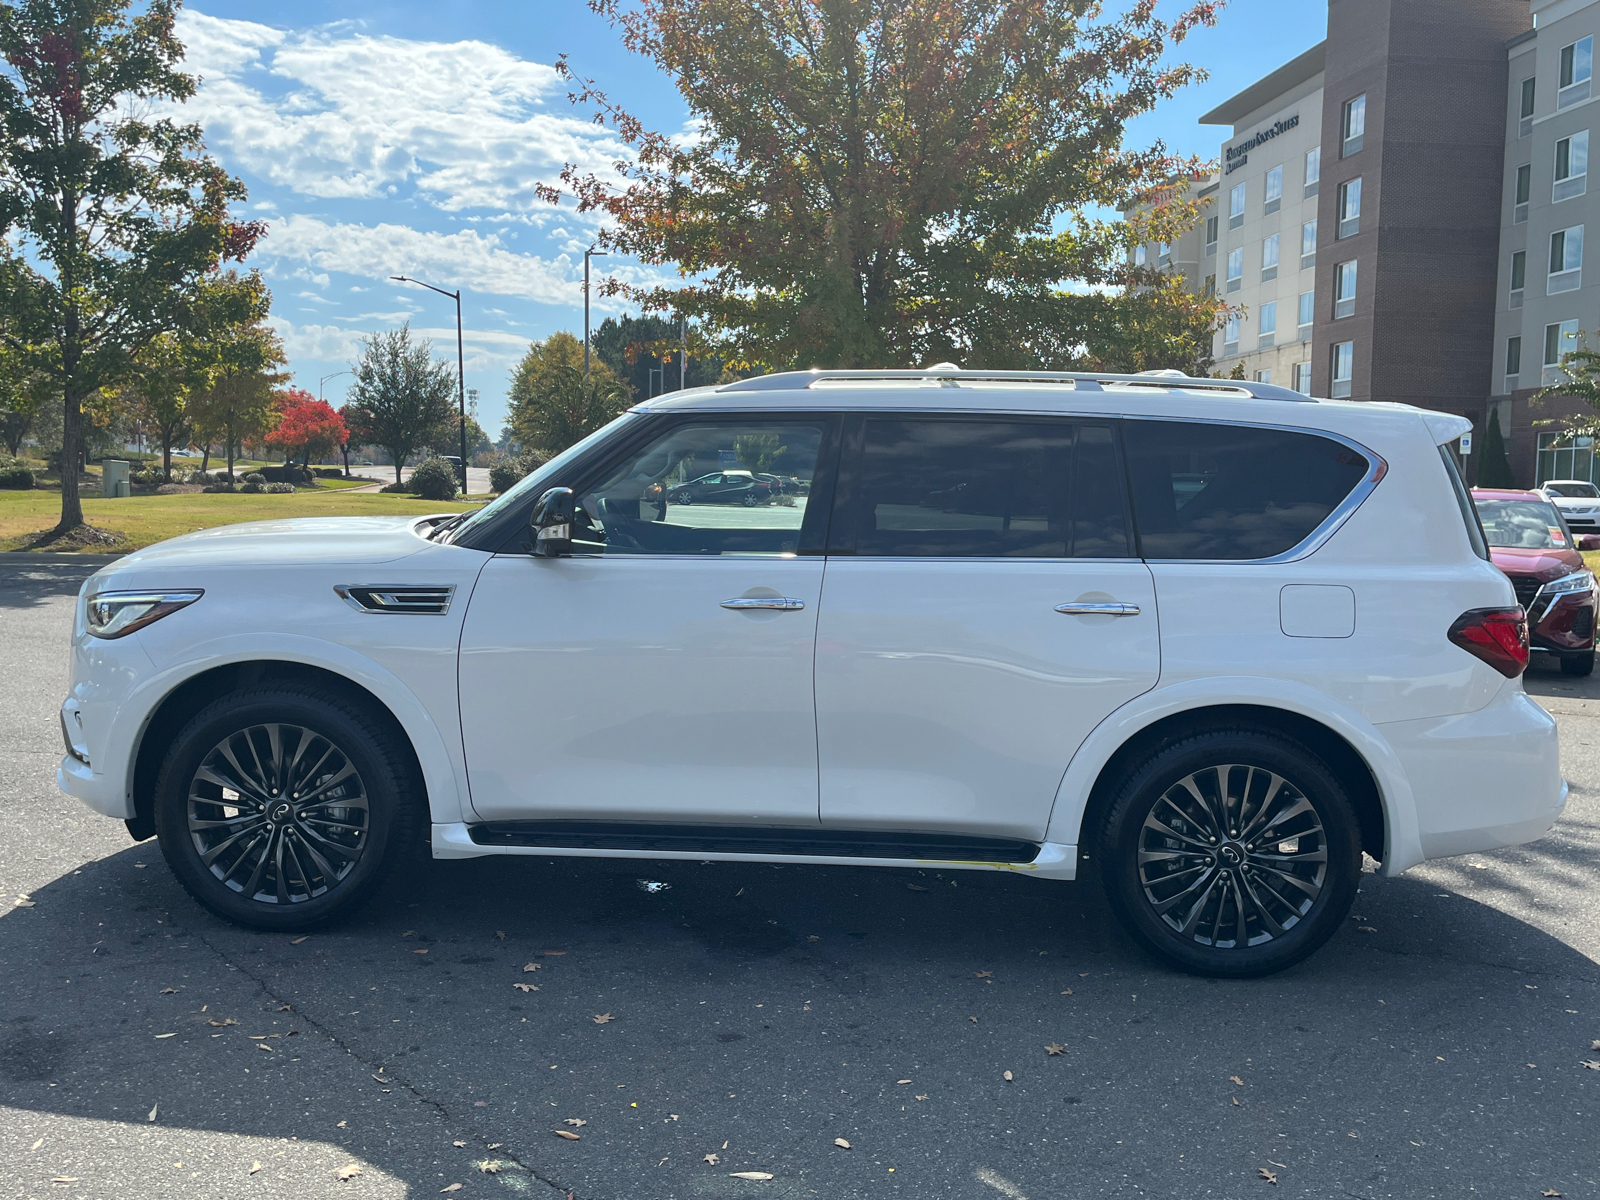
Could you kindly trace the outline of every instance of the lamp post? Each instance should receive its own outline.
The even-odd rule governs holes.
[[[319,379],[319,393],[318,397],[319,401],[323,401],[323,390],[326,380],[340,376],[352,373],[351,369],[347,369],[324,376]]]
[[[450,292],[413,278],[393,275],[392,280],[417,284],[454,300],[456,305],[458,344],[458,369],[460,476],[461,488],[464,495],[467,487],[466,409],[465,405],[464,360],[461,303],[461,290]]]
[[[319,392],[318,396],[319,402],[323,401],[323,388],[326,380],[346,374],[352,373],[350,368],[321,377],[319,381]],[[349,443],[345,440],[340,447],[344,463],[344,478],[350,478],[349,465],[348,461]]]
[[[608,252],[598,251],[591,245],[584,253],[584,380],[587,385],[590,373],[590,261],[592,257],[608,256]]]

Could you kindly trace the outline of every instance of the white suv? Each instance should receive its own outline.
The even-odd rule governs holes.
[[[1554,722],[1523,693],[1527,631],[1508,579],[1493,567],[1449,448],[1468,422],[1403,406],[1316,401],[1273,385],[1167,377],[934,371],[779,374],[644,402],[468,517],[305,519],[208,529],[123,557],[86,582],[78,609],[60,786],[161,847],[183,886],[216,914],[259,929],[300,929],[351,908],[430,830],[433,856],[571,855],[1002,870],[1063,881],[1092,866],[1132,935],[1168,962],[1208,975],[1261,975],[1301,960],[1333,933],[1352,903],[1365,850],[1391,875],[1427,859],[1525,842],[1549,830],[1565,803]],[[756,502],[681,497],[682,485],[721,470],[771,480]]]

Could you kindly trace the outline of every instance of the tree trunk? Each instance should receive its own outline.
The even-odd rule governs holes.
[[[235,441],[232,426],[225,426],[226,451],[227,455],[227,479],[230,484],[235,482],[234,474],[235,446]]]
[[[164,478],[169,485],[172,481],[171,466],[171,449],[174,436],[174,432],[163,426],[161,428]]]
[[[63,534],[83,524],[84,520],[79,491],[79,461],[83,446],[81,396],[68,389],[64,396],[64,413],[61,478],[62,494],[61,518],[56,529]]]
[[[208,440],[202,448],[202,465],[201,470],[202,474],[207,473],[209,466],[209,459],[211,451],[211,444]]]
[[[349,462],[349,445],[346,443],[340,446],[344,466],[343,471],[345,479],[350,477]]]
[[[391,456],[395,459],[394,464],[396,475],[395,483],[398,485],[402,483],[402,465],[406,455],[397,454],[391,447]]]

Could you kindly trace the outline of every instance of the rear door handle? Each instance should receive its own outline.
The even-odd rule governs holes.
[[[1068,615],[1093,615],[1134,616],[1139,615],[1141,610],[1138,605],[1116,602],[1082,602],[1057,605],[1054,611]]]
[[[726,609],[747,610],[797,611],[805,608],[804,602],[800,599],[784,597],[764,598],[741,597],[723,601],[720,606]]]

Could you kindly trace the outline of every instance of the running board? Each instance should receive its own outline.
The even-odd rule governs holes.
[[[751,829],[565,821],[533,822],[435,823],[432,828],[433,858],[454,859],[496,855],[528,855],[708,861],[729,861],[1012,871],[1060,881],[1076,878],[1076,847],[1064,844],[941,835],[807,829]]]

